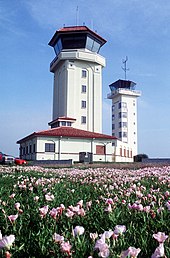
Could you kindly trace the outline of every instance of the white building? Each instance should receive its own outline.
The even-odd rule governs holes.
[[[77,26],[73,27],[65,27],[57,31],[48,44],[53,47],[56,55],[50,66],[50,71],[54,73],[53,107],[53,119],[49,124],[53,128],[57,126],[59,117],[67,117],[75,119],[72,125],[73,127],[94,132],[102,133],[102,69],[105,65],[105,58],[100,55],[99,54],[100,47],[106,43],[106,40],[85,26]]]
[[[137,140],[136,115],[136,93],[131,89],[116,87],[114,84],[110,85],[111,93],[108,97],[112,99],[114,109],[111,117],[115,116],[115,136],[102,134],[102,69],[105,65],[105,58],[99,55],[99,49],[107,42],[103,38],[85,26],[75,26],[71,27],[65,27],[57,31],[48,44],[53,47],[56,55],[50,66],[50,70],[54,75],[53,106],[53,110],[52,121],[48,123],[52,128],[47,130],[33,133],[23,138],[17,142],[20,146],[20,157],[29,160],[66,160],[81,161],[81,155],[90,156],[90,161],[117,162],[129,162],[133,161],[133,157],[137,152]],[[126,119],[122,116],[125,111],[122,106],[126,102],[128,110]],[[127,125],[126,131],[122,127],[126,121]],[[128,132],[125,140],[123,132]],[[121,105],[121,110],[118,106]],[[121,118],[117,117],[119,114]],[[133,123],[131,120],[133,116]]]
[[[126,143],[133,152],[132,151],[132,156],[138,155],[137,154],[137,103],[137,99],[141,94],[141,92],[135,90],[135,83],[131,81],[125,80],[119,80],[109,85],[111,92],[108,96],[109,99],[112,99],[112,135],[119,139],[122,143]],[[128,152],[122,148],[122,150],[120,147],[120,156],[129,156],[129,150]]]
[[[109,162],[114,161],[113,150],[112,143],[116,141],[116,138],[111,136],[87,131],[74,128],[70,126],[59,126],[59,127],[43,131],[33,133],[17,142],[20,146],[20,155],[23,159],[32,160],[66,160],[71,159],[74,161],[79,161],[83,152],[87,155],[91,154],[90,161],[98,161]]]

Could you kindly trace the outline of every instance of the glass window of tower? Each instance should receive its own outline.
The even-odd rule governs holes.
[[[82,70],[82,77],[86,78],[87,76],[87,71],[86,70]]]
[[[82,108],[86,108],[86,101],[82,100],[81,105]]]
[[[86,85],[82,85],[82,93],[86,93]]]
[[[82,124],[86,124],[86,116],[82,116],[81,118],[81,122]]]

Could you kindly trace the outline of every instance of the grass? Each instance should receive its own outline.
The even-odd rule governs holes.
[[[9,251],[13,258],[56,257],[73,257],[78,258],[91,256],[94,258],[100,255],[99,249],[95,250],[96,241],[100,239],[100,235],[109,230],[114,231],[115,225],[124,225],[127,231],[118,235],[115,240],[113,233],[110,238],[106,238],[105,242],[108,246],[109,254],[100,257],[120,257],[122,251],[126,250],[131,246],[142,249],[137,257],[142,258],[151,257],[159,243],[153,237],[153,233],[162,232],[169,236],[170,232],[170,221],[169,217],[170,213],[167,204],[170,199],[170,167],[150,167],[137,170],[123,169],[114,169],[109,167],[93,168],[87,168],[83,170],[77,168],[63,169],[50,169],[30,167],[21,168],[11,167],[0,167],[0,229],[3,236],[15,235],[15,240]],[[54,232],[64,237],[65,242],[69,241],[71,248],[70,252],[63,251],[61,243],[53,241]],[[77,226],[81,226],[86,231],[81,235],[73,236],[73,229]],[[164,242],[166,257],[170,257],[170,237]],[[18,214],[18,218],[14,222],[10,222],[8,216]],[[40,209],[48,206],[48,210],[46,214],[41,214]],[[5,257],[6,248],[2,248],[0,252],[0,257]],[[53,217],[51,214],[53,208],[58,209],[57,215]],[[97,233],[98,237],[95,239],[90,238],[90,233]],[[20,204],[20,208],[16,208],[16,203]],[[46,198],[50,196],[51,201]],[[112,209],[107,210],[108,206]],[[36,201],[36,197],[40,198]],[[149,210],[145,209],[149,206]]]

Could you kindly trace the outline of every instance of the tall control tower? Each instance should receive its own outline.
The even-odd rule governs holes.
[[[72,27],[65,27],[56,31],[49,43],[50,46],[54,48],[56,56],[50,65],[50,71],[54,73],[53,107],[53,114],[52,121],[48,124],[53,128],[57,127],[60,125],[69,125],[79,129],[102,133],[102,69],[105,65],[105,58],[99,55],[99,50],[107,41],[86,26],[74,26]]]

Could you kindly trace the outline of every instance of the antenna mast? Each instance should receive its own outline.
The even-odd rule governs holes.
[[[128,60],[128,59],[127,55],[126,58],[122,60],[122,62],[124,65],[125,66],[121,68],[124,70],[125,74],[125,81],[126,79],[126,72],[129,71],[129,68],[127,68],[126,64]]]
[[[79,7],[77,5],[76,12],[76,26],[78,26],[79,20]]]

